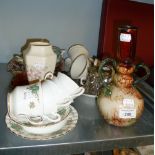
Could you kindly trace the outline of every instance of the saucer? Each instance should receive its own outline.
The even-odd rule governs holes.
[[[75,127],[78,120],[78,114],[75,108],[71,106],[70,105],[70,110],[69,114],[66,118],[59,122],[54,124],[49,124],[41,126],[35,126],[23,124],[20,124],[10,118],[8,114],[6,115],[6,119],[5,119],[7,126],[11,131],[17,135],[22,137],[25,138],[33,140],[44,140],[56,138],[62,136],[66,134],[70,131]]]
[[[24,125],[27,126],[40,126],[44,127],[42,126],[52,125],[58,123],[62,121],[69,115],[71,108],[71,106],[67,106],[69,107],[63,108],[65,107],[59,108],[58,113],[61,117],[60,121],[55,123],[56,122],[51,122],[50,120],[45,118],[46,119],[44,119],[40,122],[36,123],[32,125],[29,121],[25,115],[20,115],[17,117],[10,115],[10,113],[8,113],[8,115],[12,120],[18,124]]]

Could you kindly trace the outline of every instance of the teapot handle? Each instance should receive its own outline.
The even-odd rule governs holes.
[[[139,78],[133,82],[135,83],[133,84],[136,84],[145,80],[149,77],[150,73],[150,71],[149,67],[142,63],[141,64],[137,64],[135,68],[135,72],[136,71],[140,68],[143,68],[144,69],[146,73],[143,77]]]

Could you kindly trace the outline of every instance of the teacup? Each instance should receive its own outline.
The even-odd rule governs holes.
[[[57,112],[59,108],[68,106],[73,101],[70,99],[63,100],[61,97],[61,100],[59,99],[62,95],[59,90],[55,84],[51,85],[48,86],[49,82],[46,79],[43,83],[39,82],[34,84],[23,86],[18,86],[10,93],[8,93],[8,98],[7,96],[8,104],[8,112],[11,118],[15,119],[17,121],[23,121],[24,119],[32,124],[37,124],[42,123],[44,119],[48,119],[51,122],[56,122],[60,121],[61,117]]]
[[[43,105],[41,104],[42,100],[41,95],[41,85],[40,83],[36,83],[36,84],[24,86],[19,86],[15,87],[15,88],[12,92],[8,94],[7,98],[8,102],[8,110],[9,114],[13,116],[14,117],[22,115],[37,116],[38,116],[43,113]]]
[[[69,64],[67,63],[70,62],[70,66],[69,68],[71,69],[69,69],[71,77],[73,78],[71,79],[79,79],[79,77],[84,71],[87,66],[87,61],[89,57],[89,53],[87,49],[82,45],[78,44],[74,45],[72,45],[68,50],[68,55],[69,57],[65,60],[65,64]]]
[[[72,61],[70,69],[70,74],[73,79],[78,79],[81,74],[83,73],[87,66],[87,59],[86,55],[81,54],[81,55],[78,56]]]
[[[68,52],[68,54],[72,61],[74,61],[75,58],[77,58],[77,56],[81,55],[85,55],[87,58],[89,56],[89,52],[88,51],[83,45],[77,44],[75,45],[71,45],[73,46],[69,47]]]
[[[89,60],[87,60],[87,63],[82,73],[77,77],[75,78],[78,79],[79,79],[81,85],[84,85],[88,74],[88,69],[90,65]]]
[[[59,71],[57,77],[53,77],[52,81],[58,86],[63,93],[64,95],[69,96],[74,99],[75,97],[79,96],[84,93],[84,89],[83,87],[79,87],[71,78],[64,74],[60,72]]]
[[[46,80],[42,83],[42,87],[43,101],[44,106],[45,104],[44,109],[44,113],[49,114],[47,113],[51,113],[51,108],[50,110],[51,105],[52,103],[54,107],[55,106],[56,109],[58,109],[62,107],[66,107],[70,105],[73,101],[74,100],[70,97],[64,94],[58,86],[51,80]],[[54,101],[57,104],[53,104]]]

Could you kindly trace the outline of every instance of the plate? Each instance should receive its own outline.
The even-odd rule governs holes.
[[[20,124],[11,119],[7,113],[6,118],[7,119],[5,119],[7,126],[11,131],[17,135],[22,137],[25,138],[33,140],[46,140],[50,139],[57,138],[66,134],[70,131],[76,126],[78,119],[78,114],[75,108],[71,106],[70,111],[70,112],[68,116],[63,120],[55,124],[50,124],[46,126],[29,126],[24,124]]]

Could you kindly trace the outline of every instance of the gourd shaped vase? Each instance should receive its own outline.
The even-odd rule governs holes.
[[[23,56],[26,67],[26,69],[28,80],[31,84],[32,83],[38,80],[43,80],[45,75],[47,72],[51,72],[54,73],[57,59],[57,55],[54,52],[51,44],[46,42],[41,42],[41,41],[39,42],[30,42],[30,43],[27,48],[23,51]]]
[[[150,73],[149,69],[146,65],[142,64],[136,65],[131,65],[129,66],[123,63],[116,63],[114,59],[106,58],[101,64],[99,70],[101,77],[102,75],[103,83],[103,87],[101,90],[97,100],[98,105],[100,113],[108,123],[113,125],[122,127],[124,126],[128,126],[134,124],[141,116],[143,112],[144,108],[144,101],[143,97],[140,92],[136,89],[135,84],[143,80],[147,79]],[[134,79],[132,75],[135,70],[139,69],[140,68],[141,68],[145,69],[146,73],[141,79],[135,80]],[[106,74],[112,75],[108,77],[110,80],[104,78]],[[112,62],[112,65],[109,64],[109,62]]]

